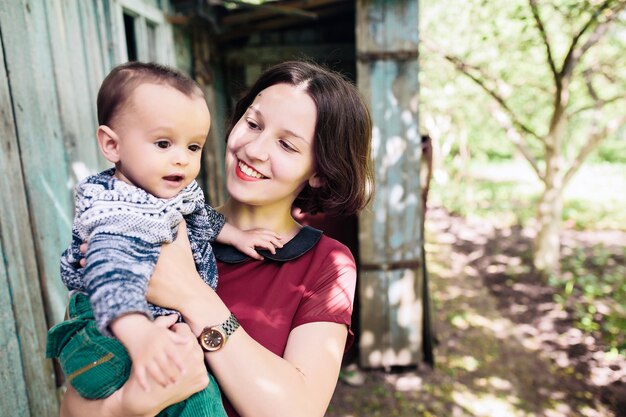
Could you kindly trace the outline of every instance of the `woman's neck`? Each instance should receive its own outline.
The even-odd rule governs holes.
[[[277,233],[283,238],[283,241],[287,241],[297,234],[301,227],[293,218],[290,209],[264,206],[254,206],[243,204],[229,198],[224,205],[218,208],[218,211],[225,215],[227,221],[242,230],[246,230],[258,228],[268,229]]]

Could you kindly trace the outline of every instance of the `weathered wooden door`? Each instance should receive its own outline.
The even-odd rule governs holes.
[[[373,149],[376,178],[376,192],[372,207],[360,215],[360,278],[361,322],[360,361],[364,367],[381,367],[414,365],[422,362],[422,333],[424,305],[422,258],[423,239],[419,174],[420,170],[421,144],[418,121],[418,0],[358,0],[357,5],[357,75],[359,88],[368,99],[373,121]]]

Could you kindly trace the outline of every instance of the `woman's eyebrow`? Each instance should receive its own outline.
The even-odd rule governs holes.
[[[302,136],[288,129],[283,129],[282,131],[289,136],[292,137],[299,139],[303,141],[307,142]],[[255,108],[252,105],[248,107],[248,110],[252,111],[256,116],[262,119],[263,119],[263,115],[259,110]]]

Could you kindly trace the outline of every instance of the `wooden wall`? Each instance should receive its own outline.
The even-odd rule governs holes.
[[[0,377],[3,387],[0,391],[0,415],[41,417],[58,415],[57,384],[51,360],[45,359],[46,329],[63,319],[68,295],[59,276],[59,256],[70,240],[73,211],[73,188],[78,180],[107,166],[97,148],[95,137],[96,126],[95,101],[98,87],[107,72],[116,64],[125,61],[125,40],[120,21],[123,10],[137,15],[137,25],[143,15],[161,25],[155,55],[161,62],[173,64],[173,45],[170,28],[158,6],[166,2],[151,0],[2,0],[0,4],[0,184],[0,248],[2,255],[0,266]],[[138,37],[137,42],[148,42]]]

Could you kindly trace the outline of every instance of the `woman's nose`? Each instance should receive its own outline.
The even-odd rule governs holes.
[[[268,158],[269,137],[266,132],[262,132],[251,140],[245,145],[245,152],[247,156],[251,159],[263,161],[267,160]]]

